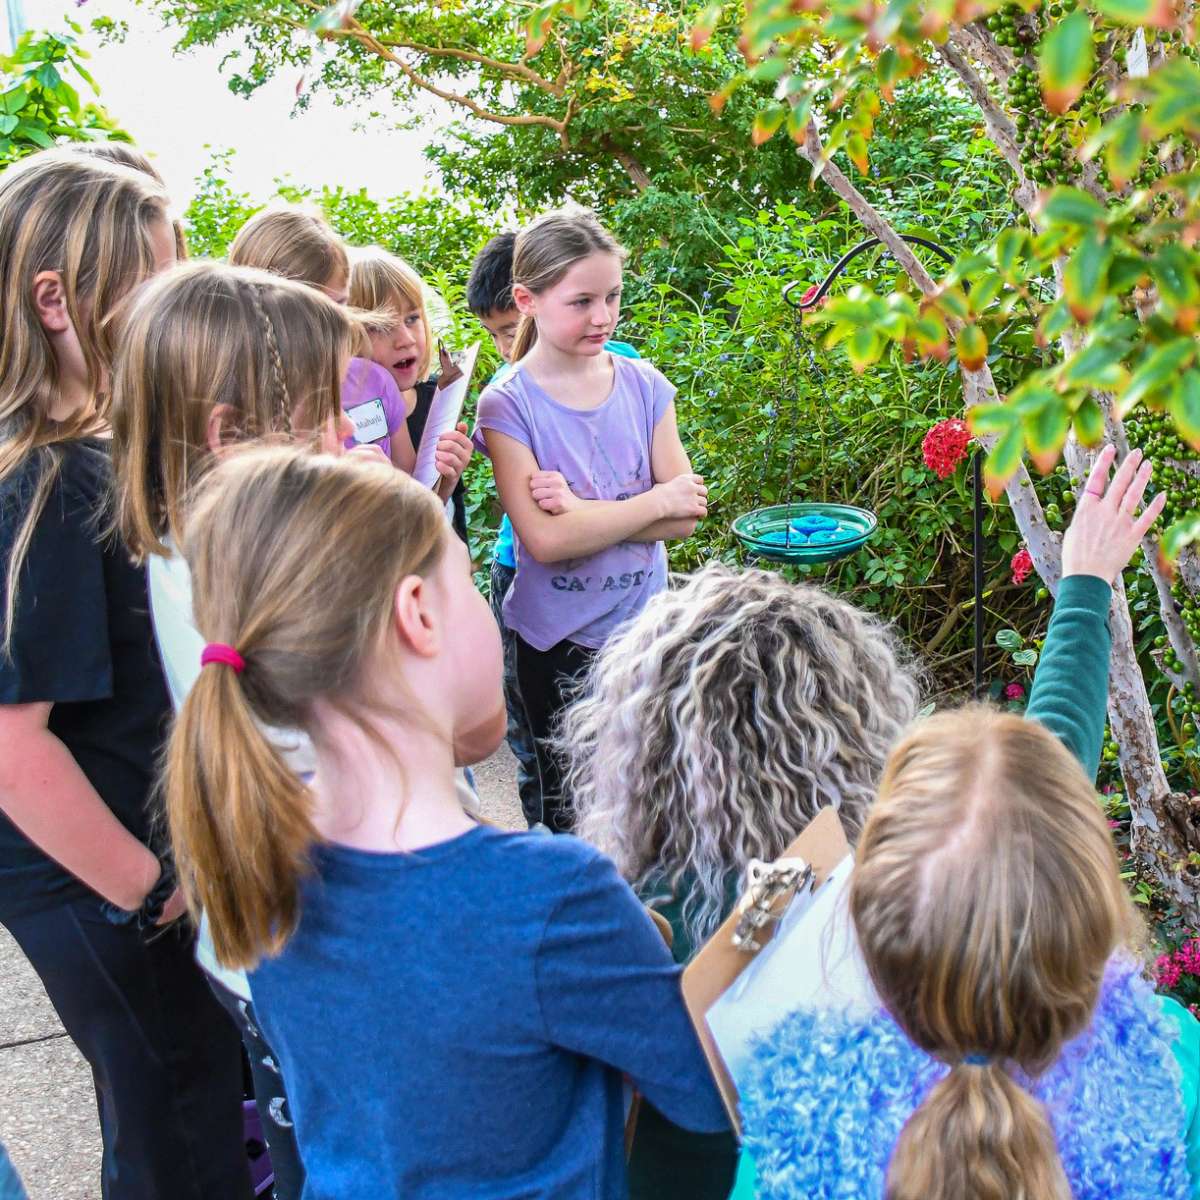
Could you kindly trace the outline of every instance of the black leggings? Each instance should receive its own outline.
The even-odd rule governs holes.
[[[571,831],[569,798],[565,793],[563,782],[563,764],[551,748],[550,741],[568,701],[564,694],[586,674],[598,652],[565,639],[546,651],[536,650],[515,633],[516,661],[519,690],[535,745],[541,783],[540,812],[524,812],[530,827],[540,822],[556,833]]]
[[[103,1141],[100,1195],[110,1200],[250,1200],[251,1188],[242,1121],[242,1067],[238,1031],[215,999],[193,955],[194,935],[184,923],[148,932],[106,921],[97,900],[85,899],[3,921],[38,974],[66,1031],[92,1068]]]

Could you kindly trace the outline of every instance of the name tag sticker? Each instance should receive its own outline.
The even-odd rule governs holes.
[[[365,444],[377,441],[390,435],[382,398],[377,398],[346,410],[355,427],[355,438],[358,443]]]

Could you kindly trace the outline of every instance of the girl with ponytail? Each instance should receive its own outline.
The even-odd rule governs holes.
[[[619,317],[624,251],[589,210],[563,211],[543,215],[518,234],[513,251],[512,297],[522,316],[512,352],[513,370],[485,390],[479,401],[476,444],[491,457],[501,503],[515,530],[516,570],[503,606],[504,621],[515,638],[517,682],[535,744],[541,785],[537,811],[526,811],[527,821],[561,832],[571,828],[561,760],[552,739],[570,693],[610,635],[666,586],[667,558],[664,540],[689,537],[707,511],[707,489],[692,469],[677,428],[673,386],[649,363],[615,354],[606,348]]]
[[[1188,1164],[1200,1148],[1192,1084],[1181,1090],[1180,1063],[1196,1074],[1197,1022],[1178,1005],[1155,998],[1136,961],[1141,933],[1092,782],[1102,742],[1107,686],[1109,588],[1161,509],[1161,494],[1135,519],[1150,471],[1134,450],[1105,489],[1114,451],[1103,450],[1063,544],[1063,576],[1025,719],[975,706],[923,720],[895,747],[859,841],[848,913],[881,1006],[876,1013],[797,1011],[770,1036],[742,1084],[745,1145],[757,1169],[756,1195],[765,1199],[851,1195],[892,1200],[1186,1200],[1200,1181]]]
[[[34,966],[67,1032],[92,1068],[104,1144],[98,1193],[108,1200],[199,1200],[247,1197],[250,1185],[241,1127],[241,1071],[236,1033],[195,965],[191,930],[174,921],[183,911],[169,851],[152,819],[153,779],[171,706],[148,619],[146,585],[120,539],[108,533],[110,373],[122,311],[135,288],[175,260],[175,242],[161,185],[147,173],[63,148],[32,156],[0,173],[0,741],[0,918]]]
[[[269,447],[231,453],[203,480],[188,516],[186,543],[205,664],[179,715],[167,762],[167,810],[188,903],[210,915],[215,952],[224,965],[249,967],[256,1011],[283,1069],[310,1194],[336,1200],[362,1195],[463,1200],[506,1196],[623,1198],[622,1075],[684,1127],[714,1132],[727,1124],[682,1001],[677,968],[650,918],[607,860],[578,840],[502,831],[475,823],[461,806],[454,766],[480,761],[497,747],[505,728],[499,632],[473,582],[467,549],[449,530],[433,492],[384,464]],[[279,726],[300,728],[314,747],[317,771],[307,785],[297,779],[262,729]]]
[[[230,447],[259,437],[292,438],[312,448],[338,452],[350,426],[339,401],[347,363],[367,337],[352,313],[312,287],[254,269],[197,262],[162,276],[146,287],[129,310],[114,374],[114,455],[117,472],[116,518],[128,548],[146,567],[155,637],[176,709],[199,677],[202,641],[193,621],[190,573],[180,548],[186,543],[185,502],[192,489]],[[276,1200],[299,1200],[304,1175],[288,1116],[286,1087],[272,1051],[254,1019],[251,993],[243,972],[223,970],[215,958],[207,922],[201,921],[197,955],[245,1041],[265,1136],[271,1152]],[[314,761],[308,741],[289,726],[269,731],[292,773],[310,772]]]

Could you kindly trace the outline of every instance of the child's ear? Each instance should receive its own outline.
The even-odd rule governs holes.
[[[206,431],[206,440],[208,447],[212,453],[219,455],[229,446],[240,439],[240,431],[237,410],[231,405],[223,403],[214,404],[209,416]]]
[[[534,294],[524,285],[514,283],[512,289],[514,303],[519,312],[524,315],[534,315],[536,303]]]
[[[405,648],[421,657],[431,658],[436,656],[440,648],[439,632],[430,607],[430,587],[428,582],[419,575],[410,575],[402,579],[395,592],[393,600],[393,627]]]
[[[59,271],[46,270],[36,274],[33,281],[32,289],[34,306],[41,324],[49,333],[64,333],[72,327],[66,301],[65,289]]]

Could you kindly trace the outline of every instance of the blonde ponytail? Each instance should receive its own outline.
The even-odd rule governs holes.
[[[511,353],[512,362],[518,362],[530,351],[537,340],[537,327],[535,319],[529,315],[522,315],[515,333]]]
[[[1139,923],[1120,880],[1117,858],[1091,783],[1062,743],[1037,723],[975,705],[921,722],[893,751],[859,844],[849,904],[866,965],[882,1002],[913,1043],[952,1068],[908,1122],[894,1150],[887,1178],[887,1200],[1068,1200],[1069,1193],[1046,1112],[1024,1089],[1012,1072],[1035,1078],[1058,1059],[1066,1042],[1086,1028],[1095,1009],[1106,964],[1117,949],[1137,941]]]
[[[574,264],[596,253],[611,254],[624,262],[627,252],[587,208],[557,210],[544,214],[518,233],[514,245],[512,280],[514,285],[519,285],[536,295],[558,284]],[[514,338],[511,361],[517,362],[527,354],[537,340],[536,322],[531,315],[523,315]]]
[[[1028,1094],[1000,1064],[974,1065],[959,1063],[935,1086],[904,1127],[892,1155],[886,1179],[886,1200],[930,1200],[936,1196],[964,1200],[1069,1200],[1071,1196],[1045,1107]]]
[[[444,516],[431,491],[385,463],[318,455],[293,446],[260,446],[231,452],[203,478],[185,515],[185,555],[191,571],[195,625],[207,641],[235,648],[240,665],[207,664],[181,710],[167,754],[166,803],[172,843],[189,907],[206,911],[218,961],[232,967],[248,967],[284,946],[300,917],[300,892],[315,834],[308,790],[286,765],[263,729],[303,730],[317,744],[321,733],[313,718],[314,702],[324,700],[350,714],[369,734],[372,729],[372,697],[360,695],[363,663],[385,642],[397,585],[409,575],[428,576],[447,546]]]
[[[299,885],[307,869],[307,854],[315,839],[307,790],[263,733],[236,672],[230,667],[214,664],[203,669],[179,713],[169,750],[167,808],[172,845],[186,847],[178,878],[191,911],[207,913],[219,961],[230,968],[249,968],[264,954],[278,953],[294,930],[299,917]]]

